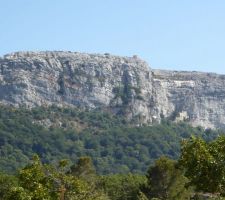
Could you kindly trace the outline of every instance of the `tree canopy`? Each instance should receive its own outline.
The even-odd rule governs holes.
[[[88,111],[79,109],[51,107],[38,107],[30,110],[23,108],[18,109],[2,106],[0,106],[0,170],[12,173],[28,164],[34,153],[38,154],[41,160],[45,163],[55,163],[59,160],[64,159],[69,159],[74,163],[81,157],[87,156],[92,158],[96,171],[101,174],[118,173],[143,173],[147,170],[148,166],[153,164],[155,160],[164,155],[172,159],[178,159],[180,151],[180,140],[191,137],[191,134],[203,136],[207,139],[213,139],[218,133],[218,131],[205,131],[200,128],[193,128],[185,123],[181,123],[177,124],[167,121],[149,126],[136,127],[132,124],[125,121],[125,119],[98,110]]]
[[[179,161],[180,165],[185,168],[185,174],[190,180],[189,185],[193,185],[196,187],[196,191],[208,192],[213,193],[224,193],[225,187],[225,164],[224,166],[225,160],[225,136],[221,136],[211,142],[206,142],[201,138],[195,137],[191,137],[191,139],[183,141],[181,149],[181,155]]]

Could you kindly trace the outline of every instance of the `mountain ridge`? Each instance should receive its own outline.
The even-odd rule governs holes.
[[[213,73],[179,71],[151,69],[148,64],[137,56],[129,57],[125,57],[115,56],[107,53],[103,54],[90,54],[84,53],[59,51],[33,52],[18,52],[7,54],[0,59],[0,100],[1,104],[30,107],[41,106],[49,106],[55,104],[59,106],[78,107],[90,109],[95,109],[97,108],[109,111],[117,115],[123,115],[130,121],[137,125],[157,123],[165,118],[169,118],[175,121],[187,121],[196,126],[202,126],[206,128],[225,128],[225,87],[225,75],[221,75]]]

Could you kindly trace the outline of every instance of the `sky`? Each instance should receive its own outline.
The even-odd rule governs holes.
[[[20,51],[59,50],[93,53],[108,53],[123,56],[130,56],[137,55],[148,62],[151,68],[177,70],[214,72],[218,73],[225,74],[225,0],[0,0],[0,56],[11,52]]]

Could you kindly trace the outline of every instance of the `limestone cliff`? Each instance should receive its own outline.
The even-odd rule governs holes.
[[[6,55],[0,59],[0,102],[3,104],[9,104],[15,106],[22,106],[31,107],[43,105],[46,106],[54,104],[61,106],[73,106],[90,109],[98,108],[122,115],[136,124],[159,122],[163,118],[170,118],[176,121],[186,120],[195,125],[199,125],[208,128],[225,128],[225,76],[210,73],[188,72],[180,72],[156,70],[151,70],[147,63],[143,61],[136,56],[130,57],[121,57],[104,54],[105,55],[55,51],[53,52],[19,52]]]

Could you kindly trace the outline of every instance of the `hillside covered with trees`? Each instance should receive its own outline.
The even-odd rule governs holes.
[[[12,173],[28,164],[33,155],[37,154],[44,163],[55,163],[59,160],[64,159],[69,159],[71,164],[75,163],[79,157],[86,156],[91,157],[98,173],[100,174],[121,173],[126,173],[130,172],[143,174],[147,169],[149,165],[153,164],[156,159],[163,155],[173,159],[177,159],[180,152],[180,140],[188,138],[192,135],[201,136],[209,140],[222,133],[218,131],[204,130],[200,127],[194,128],[184,123],[177,124],[167,121],[150,126],[145,126],[139,127],[133,126],[124,119],[112,115],[106,112],[101,112],[97,110],[91,111],[86,111],[77,109],[61,108],[54,106],[49,108],[41,107],[29,110],[24,108],[19,109],[1,106],[0,109],[0,169],[4,172]]]

